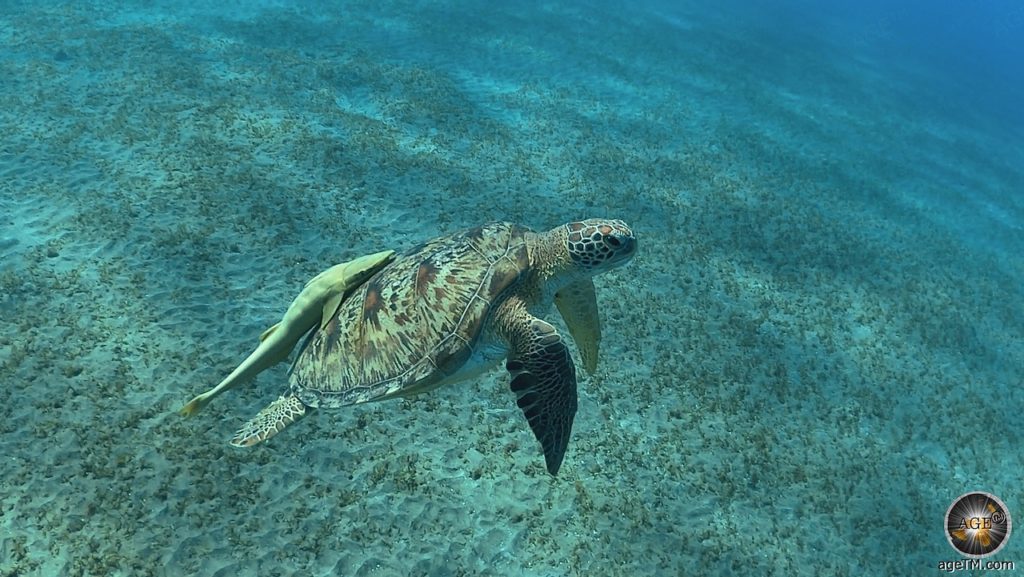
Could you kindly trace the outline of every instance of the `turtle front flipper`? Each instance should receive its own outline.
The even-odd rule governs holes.
[[[280,397],[262,410],[239,430],[230,441],[231,445],[239,447],[249,447],[269,439],[291,424],[313,411],[313,409],[304,405],[293,393]]]
[[[584,368],[591,375],[595,373],[598,362],[601,331],[595,288],[593,282],[589,277],[565,286],[556,293],[554,301],[569,330],[578,348]]]
[[[522,410],[535,436],[542,446],[548,472],[552,475],[556,475],[563,460],[570,439],[572,424],[578,406],[575,369],[569,351],[553,326],[528,314],[524,308],[517,307],[514,316],[508,323],[511,350],[506,366],[511,375],[511,390],[517,394],[517,404]]]

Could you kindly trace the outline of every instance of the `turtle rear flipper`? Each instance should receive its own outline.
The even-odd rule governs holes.
[[[290,394],[280,397],[262,410],[239,430],[230,441],[231,445],[239,447],[249,447],[264,441],[275,435],[288,426],[311,412],[312,408],[305,406],[295,395]]]
[[[506,366],[512,377],[510,387],[517,396],[517,404],[522,410],[535,436],[543,448],[547,470],[552,475],[556,475],[563,460],[570,438],[572,425],[578,402],[575,369],[569,352],[555,328],[547,322],[528,315],[525,310],[517,317],[511,342],[512,350]]]

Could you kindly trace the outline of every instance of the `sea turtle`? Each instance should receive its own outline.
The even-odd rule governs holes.
[[[214,388],[197,396],[178,411],[182,416],[193,416],[220,394],[254,378],[260,372],[286,359],[288,355],[302,336],[318,325],[322,328],[334,315],[341,303],[353,290],[394,258],[394,250],[386,250],[330,267],[309,281],[290,305],[281,321],[262,333],[259,345],[239,366]]]
[[[315,408],[328,408],[413,395],[478,375],[506,357],[513,392],[544,452],[548,472],[556,475],[566,452],[577,404],[575,367],[568,350],[555,328],[540,318],[554,301],[576,342],[585,368],[592,373],[596,369],[600,331],[593,275],[626,264],[637,251],[637,240],[629,227],[620,220],[590,219],[562,225],[542,234],[512,223],[498,222],[444,236],[417,246],[399,257],[357,287],[323,326],[312,330],[290,370],[290,389],[246,423],[230,442],[236,446],[251,446],[271,437]]]

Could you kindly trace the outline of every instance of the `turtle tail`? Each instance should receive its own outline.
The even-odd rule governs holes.
[[[272,437],[288,426],[311,412],[312,408],[307,407],[294,394],[289,394],[280,397],[262,410],[239,430],[230,441],[231,445],[238,447],[249,447],[264,441]]]

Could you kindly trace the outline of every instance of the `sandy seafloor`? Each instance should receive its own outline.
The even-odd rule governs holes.
[[[872,36],[849,37],[820,26],[782,32],[738,7],[603,7],[596,4],[457,2],[254,3],[225,1],[198,7],[171,3],[5,2],[0,21],[0,564],[1,576],[362,575],[928,575],[954,554],[941,528],[951,500],[969,490],[991,491],[1024,517],[1021,488],[1024,343],[1024,153],[1020,128],[945,94],[938,79],[872,48]],[[582,216],[625,218],[640,235],[641,253],[630,266],[597,278],[605,331],[601,369],[582,377],[574,437],[559,477],[551,478],[501,371],[421,398],[319,413],[258,448],[242,451],[225,443],[239,425],[285,389],[287,365],[280,365],[187,421],[174,412],[191,396],[214,385],[240,361],[311,276],[335,263],[387,247],[402,249],[442,233],[500,218],[543,230]],[[997,558],[1024,562],[1024,537],[1014,536]]]

